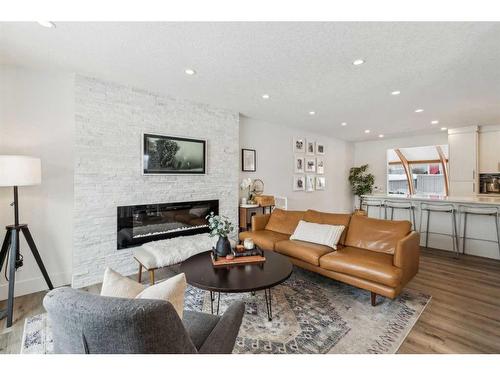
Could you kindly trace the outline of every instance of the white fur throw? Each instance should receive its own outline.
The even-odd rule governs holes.
[[[301,220],[290,238],[292,240],[300,240],[325,245],[337,250],[337,245],[340,238],[345,227],[341,225],[333,225],[313,223]]]
[[[218,237],[211,237],[206,233],[189,236],[178,237],[146,243],[139,247],[134,252],[134,257],[144,266],[149,269],[168,266],[183,262],[190,257],[199,253],[211,250],[216,244]],[[231,242],[234,247],[234,241],[231,241]]]

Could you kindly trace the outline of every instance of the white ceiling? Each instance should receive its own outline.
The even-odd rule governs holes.
[[[35,23],[5,23],[0,23],[0,63],[45,69],[58,69],[85,74],[173,96],[211,104],[237,111],[246,116],[270,122],[314,130],[347,140],[375,139],[381,132],[387,137],[439,131],[441,126],[452,127],[500,123],[500,23],[490,23],[235,23],[58,23],[55,29],[44,28]],[[198,73],[192,76],[185,75],[184,68],[194,68]],[[366,63],[359,67],[351,63],[358,58],[366,59]],[[390,96],[392,90],[401,90],[401,96]],[[267,93],[272,97],[263,101],[261,95]],[[424,113],[414,113],[416,108],[424,108]],[[441,121],[437,126],[429,123],[434,119]],[[310,116],[308,111],[316,111],[316,116]],[[364,129],[371,129],[371,134],[365,134]],[[339,126],[343,122],[349,123],[346,127]]]

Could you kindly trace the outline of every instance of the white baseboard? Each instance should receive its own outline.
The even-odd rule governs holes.
[[[15,297],[33,293],[40,291],[47,290],[48,288],[42,275],[39,277],[23,280],[16,280],[15,287]],[[69,285],[71,282],[71,273],[56,273],[49,275],[54,287]],[[6,300],[8,297],[8,284],[2,275],[2,282],[0,285],[0,301]]]

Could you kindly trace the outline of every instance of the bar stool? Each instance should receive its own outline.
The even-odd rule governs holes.
[[[394,216],[394,209],[404,210],[408,210],[409,220],[412,224],[412,227],[415,231],[416,225],[415,212],[415,208],[414,204],[410,201],[404,201],[386,200],[384,205],[385,209],[385,219],[387,219],[387,209],[390,209],[390,220],[393,220]]]
[[[468,215],[491,216],[495,221],[496,232],[497,238],[497,243],[500,254],[500,208],[493,206],[486,206],[482,207],[478,206],[458,205],[459,213],[459,221],[462,215],[464,219],[463,234],[462,253],[465,254],[465,248],[467,236],[467,219]]]
[[[384,200],[380,199],[370,198],[363,198],[363,199],[361,203],[361,210],[365,205],[366,209],[366,215],[369,216],[369,208],[372,207],[378,207],[379,209],[379,213],[378,218],[381,219],[382,217],[382,208],[384,208]]]
[[[422,221],[423,212],[426,211],[427,213],[427,217],[425,229],[425,247],[428,247],[430,219],[431,212],[438,212],[451,214],[450,215],[452,223],[452,234],[444,233],[435,233],[452,237],[453,250],[458,257],[459,253],[459,250],[457,230],[456,214],[457,210],[453,204],[445,203],[421,203],[420,208],[420,228],[419,230],[422,234]]]

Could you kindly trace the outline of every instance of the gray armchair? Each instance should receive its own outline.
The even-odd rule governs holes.
[[[149,354],[182,353],[227,354],[232,352],[244,312],[244,304],[240,302],[232,304],[221,317],[194,311],[185,311],[182,322],[174,308],[169,302],[159,300],[131,299],[104,297],[65,287],[53,290],[46,295],[43,302],[52,326],[55,353],[126,354]]]

